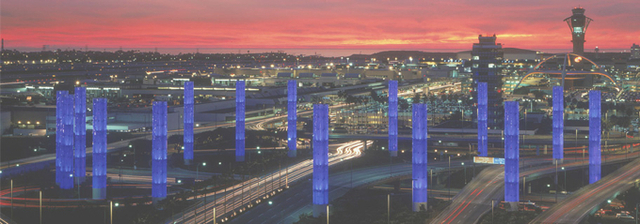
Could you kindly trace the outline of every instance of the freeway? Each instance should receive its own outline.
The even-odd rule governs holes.
[[[480,208],[489,207],[486,203],[488,201],[499,199],[503,197],[503,184],[499,184],[504,182],[504,166],[497,165],[493,165],[487,168],[486,168],[470,182],[453,198],[452,203],[439,214],[431,223],[445,224],[454,223],[472,223],[464,221],[473,221],[473,217],[479,217],[486,211]]]
[[[311,181],[304,181],[272,199],[273,204],[264,203],[257,206],[245,214],[241,215],[230,221],[232,223],[291,223],[298,221],[299,215],[312,212],[312,194]],[[383,165],[371,167],[356,169],[351,172],[347,171],[340,172],[329,176],[329,196],[331,201],[340,197],[352,189],[380,181],[380,180],[398,177],[404,177],[410,179],[412,168],[411,164],[397,164],[392,167],[392,173],[390,174],[389,166]],[[434,169],[434,173],[441,172],[446,172],[447,162],[432,162],[429,167]],[[446,190],[435,190],[429,189],[430,194],[434,194],[443,195],[448,194]],[[452,169],[461,169],[462,167],[458,161],[452,164]]]
[[[430,222],[433,224],[459,224],[474,223],[478,221],[482,215],[491,209],[491,200],[496,200],[501,201],[504,196],[504,166],[499,166],[503,171],[499,173],[493,172],[485,178],[475,178],[465,186],[459,194],[457,194],[451,204],[439,215],[435,219]],[[555,173],[557,168],[551,160],[535,158],[526,162],[527,166],[520,168],[520,178],[526,177],[528,181],[539,178],[543,176]],[[566,170],[579,169],[588,165],[588,158],[575,157],[573,158],[565,158],[564,162],[562,165]],[[630,157],[636,157],[640,155],[640,151],[628,155],[622,154],[603,156],[608,163],[615,162],[626,161]],[[481,172],[491,172],[494,168],[487,168]],[[496,178],[491,179],[491,175]],[[458,214],[465,214],[461,216]]]
[[[217,212],[216,217],[220,219],[218,222],[223,222],[230,217],[235,217],[253,206],[254,203],[258,203],[262,200],[270,197],[288,187],[289,183],[298,181],[303,179],[312,173],[312,160],[309,159],[287,167],[283,171],[282,169],[259,177],[255,177],[231,187],[211,193],[209,193],[200,199],[204,201],[202,206],[198,206],[190,208],[172,217],[167,223],[189,223],[201,221],[213,221],[213,214],[211,211],[215,208]],[[335,148],[336,153],[331,154],[329,158],[329,166],[360,156],[365,144],[360,141],[354,141],[336,145],[330,145],[331,148]],[[368,145],[373,144],[369,140]],[[208,200],[208,203],[203,200]]]
[[[578,223],[588,215],[598,209],[598,206],[618,194],[632,187],[640,177],[640,158],[639,158],[622,167],[593,184],[584,187],[565,199],[556,204],[530,222],[534,224],[559,223]]]

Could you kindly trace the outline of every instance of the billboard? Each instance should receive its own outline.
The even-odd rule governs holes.
[[[479,157],[477,156],[473,158],[473,162],[475,163],[492,164],[505,164],[505,160],[504,158],[486,157]]]

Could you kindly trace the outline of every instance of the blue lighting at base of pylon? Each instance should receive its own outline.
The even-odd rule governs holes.
[[[76,178],[84,179],[86,172],[86,110],[86,87],[76,87],[74,95],[75,95],[75,104],[74,111],[75,115],[74,120],[75,126],[74,131],[75,135],[74,152],[74,160],[75,174]]]
[[[236,127],[236,138],[235,136],[236,142],[235,150],[236,156],[236,161],[239,162],[245,161],[245,81],[237,81],[236,84]]]
[[[328,104],[315,104],[313,110],[313,132],[312,136],[313,142],[313,183],[312,187],[313,193],[313,204],[318,205],[325,205],[329,203],[328,190],[329,190],[328,163],[329,165],[328,156],[329,124]]]
[[[510,202],[519,202],[519,103],[515,101],[505,102],[504,125],[504,143],[505,147],[504,151],[505,159],[505,172],[504,176],[505,184],[505,201]]]
[[[183,119],[184,126],[183,145],[184,143],[183,159],[186,161],[193,161],[194,133],[194,83],[190,81],[184,83],[184,97],[183,102],[184,106]]]
[[[288,80],[288,84],[287,88],[288,92],[288,103],[287,107],[288,111],[288,128],[287,126],[288,148],[289,148],[288,155],[290,157],[296,157],[297,147],[297,80]]]
[[[92,157],[92,188],[99,189],[106,188],[107,184],[107,98],[95,98],[93,101],[93,135],[92,142],[93,140]]]
[[[167,102],[161,101],[154,101],[152,107],[152,180],[152,198],[165,198],[167,193],[167,116]]]
[[[415,203],[426,203],[428,199],[428,194],[427,190],[428,182],[428,157],[427,152],[428,146],[427,141],[428,137],[427,116],[427,104],[413,104],[412,113],[412,162],[413,196],[412,200],[415,207]]]
[[[488,86],[486,82],[479,82],[477,87],[477,91],[478,111],[477,110],[478,121],[477,125],[478,129],[478,155],[484,157],[488,156],[488,126],[487,122],[488,118]]]
[[[398,142],[398,96],[397,98],[398,92],[398,82],[395,80],[390,80],[388,84],[388,133],[389,137],[388,142],[389,151],[392,156],[397,156]]]
[[[553,114],[553,122],[552,126],[553,132],[553,158],[559,160],[563,159],[564,151],[563,153],[564,141],[564,103],[563,86],[554,86],[552,94]]]
[[[590,90],[589,93],[589,183],[592,184],[600,180],[601,178],[601,92],[597,90]]]

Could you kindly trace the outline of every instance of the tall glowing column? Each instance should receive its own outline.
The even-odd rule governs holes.
[[[297,147],[297,84],[296,80],[289,80],[288,83],[288,141],[288,145],[289,149],[288,154],[289,157],[296,157]]]
[[[184,126],[184,131],[183,140],[184,145],[183,156],[185,165],[189,165],[193,160],[194,134],[194,83],[189,81],[184,83],[184,110],[183,114]]]
[[[412,201],[413,211],[420,211],[421,207],[427,208],[428,194],[427,190],[428,166],[428,159],[427,150],[428,146],[427,141],[428,132],[427,123],[427,104],[413,104],[412,119],[413,130],[412,131],[413,142],[412,147],[412,180],[413,196]]]
[[[519,103],[515,101],[505,102],[504,132],[505,158],[505,201],[510,203],[512,209],[518,210],[517,202],[519,201],[519,131]]]
[[[155,204],[166,197],[167,191],[166,181],[167,179],[167,102],[163,101],[154,101],[152,108],[152,199]]]
[[[56,151],[56,175],[57,183],[61,189],[72,189],[74,185],[73,170],[73,154],[74,132],[74,99],[73,95],[69,95],[67,91],[58,91],[57,96],[57,107],[56,122],[57,134],[56,138],[57,142]]]
[[[107,158],[107,98],[95,98],[93,101],[93,137],[92,160],[93,168],[92,170],[93,174],[92,181],[93,199],[106,199],[107,175]]]
[[[601,95],[600,91],[596,90],[590,90],[589,93],[589,183],[592,184],[596,182],[601,179]]]
[[[61,183],[62,170],[61,168],[63,161],[62,153],[64,150],[64,146],[63,142],[64,136],[64,118],[65,100],[68,94],[68,91],[57,91],[56,94],[56,184],[60,185]]]
[[[484,157],[488,156],[488,128],[487,124],[488,98],[488,88],[486,82],[479,82],[477,87],[477,91],[478,109],[477,113],[478,119],[477,117],[478,137],[478,152],[479,156],[483,156]]]
[[[552,126],[553,130],[553,158],[557,160],[563,160],[564,134],[564,103],[563,86],[554,86],[552,95],[553,105],[553,122]]]
[[[397,99],[398,91],[398,84],[396,80],[390,80],[388,84],[388,120],[389,118],[388,125],[388,133],[389,135],[388,144],[390,155],[393,157],[397,156],[398,134],[398,129],[397,125],[398,117],[398,97]]]
[[[75,168],[75,177],[79,179],[79,182],[84,182],[86,173],[86,87],[75,87],[75,105],[74,109],[75,113],[75,126],[74,130],[75,134],[74,164]]]
[[[328,128],[329,124],[328,113],[328,105],[324,104],[315,104],[313,111],[313,187],[313,217],[319,217],[321,213],[325,212],[326,205],[329,203],[328,190],[329,185],[328,184],[329,179],[328,172],[328,148],[329,132]]]
[[[237,81],[236,84],[236,161],[239,162],[245,161],[245,81]]]

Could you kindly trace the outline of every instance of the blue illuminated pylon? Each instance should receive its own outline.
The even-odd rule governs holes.
[[[245,161],[245,81],[237,81],[236,84],[236,152],[236,161],[239,162]]]
[[[193,160],[194,133],[194,83],[189,81],[184,83],[184,99],[183,97],[184,107],[183,117],[184,123],[184,132],[183,139],[184,147],[183,154],[184,164],[189,165]]]
[[[388,144],[390,155],[393,157],[397,156],[398,142],[398,128],[397,124],[398,118],[398,97],[397,99],[398,91],[398,84],[396,80],[390,80],[388,84],[388,127],[388,136],[389,134]]]
[[[505,102],[504,125],[505,164],[505,201],[510,202],[519,202],[519,122],[519,103],[515,101],[509,101]],[[517,209],[517,204],[513,205],[511,209]]]
[[[61,189],[72,189],[74,185],[73,170],[73,154],[74,132],[74,96],[68,94],[68,91],[57,91],[56,125],[57,131],[56,138],[57,141],[56,146],[56,180]]]
[[[428,146],[427,141],[428,132],[427,123],[427,104],[413,104],[412,125],[412,180],[413,196],[412,201],[413,211],[419,211],[422,206],[426,211],[427,207],[428,195],[427,189],[428,183],[428,159],[427,150]]]
[[[167,191],[166,181],[167,179],[167,102],[161,101],[154,101],[152,107],[152,197],[154,204],[166,197]]]
[[[75,105],[74,109],[75,113],[75,126],[74,133],[75,131],[74,157],[75,175],[77,179],[78,177],[80,182],[84,181],[86,173],[86,87],[75,87]]]
[[[488,117],[487,112],[488,114],[488,88],[486,82],[478,82],[477,88],[478,112],[477,110],[478,121],[477,125],[478,129],[478,155],[484,157],[488,156],[488,128],[487,123]]]
[[[328,144],[329,134],[328,125],[329,127],[328,105],[324,104],[315,104],[313,110],[313,136],[312,134],[313,141],[313,184],[312,188],[313,192],[313,216],[318,217],[321,213],[325,212],[325,206],[329,203],[328,190],[329,185],[328,182]]]
[[[289,149],[288,154],[289,157],[296,157],[297,147],[297,80],[288,80],[288,134],[288,145]]]
[[[553,122],[552,126],[553,130],[553,158],[557,160],[562,160],[564,154],[563,150],[564,144],[564,103],[563,86],[554,86],[552,95],[553,105]]]
[[[589,93],[589,183],[592,184],[600,180],[601,178],[601,95],[600,91],[596,90],[590,90]]]
[[[92,171],[93,175],[92,179],[93,199],[106,199],[107,173],[107,120],[107,99],[103,98],[95,98],[93,101],[93,137],[92,160],[93,167]]]
[[[65,101],[67,94],[68,96],[68,91],[57,91],[56,94],[56,184],[60,185],[61,183],[62,170],[61,168],[63,161],[62,153],[64,150],[64,146],[63,142],[64,136],[64,117]]]

